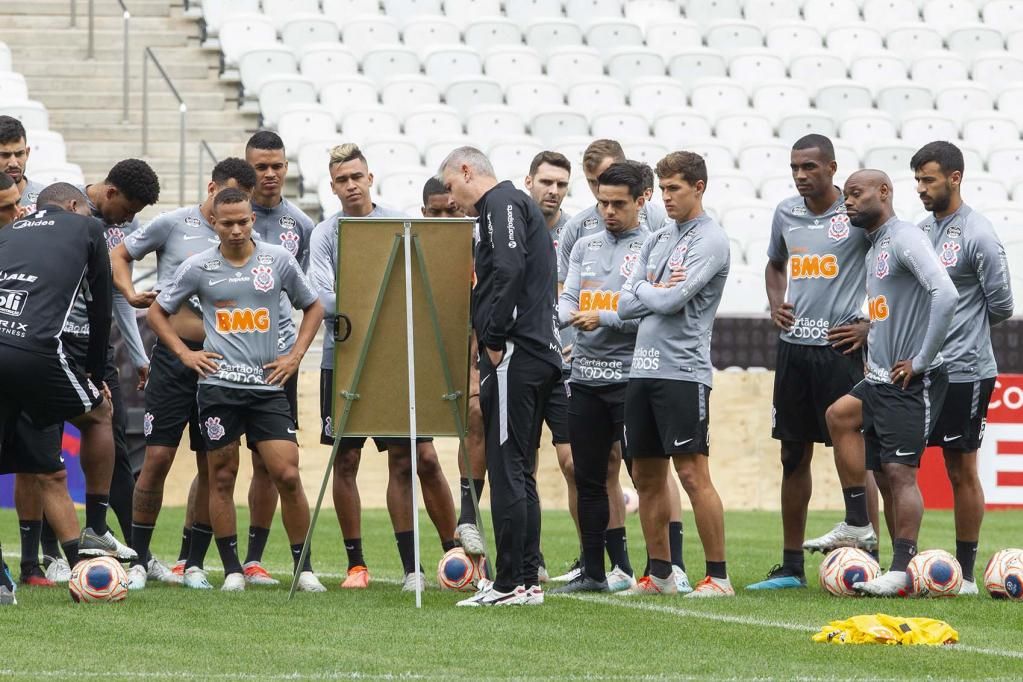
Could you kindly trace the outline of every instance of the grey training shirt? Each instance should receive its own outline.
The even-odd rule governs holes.
[[[866,380],[874,384],[891,383],[890,370],[898,361],[911,360],[914,374],[918,374],[941,365],[943,360],[939,351],[945,340],[955,309],[958,296],[954,285],[937,258],[927,238],[917,226],[893,217],[868,237],[872,245],[867,257],[867,292],[871,326],[869,330]]]
[[[596,203],[572,217],[562,229],[557,247],[558,251],[558,281],[563,283],[567,276],[571,251],[576,241],[584,236],[595,234],[605,230],[606,226]],[[660,229],[668,219],[663,206],[646,201],[640,212],[639,225],[652,233]]]
[[[29,213],[34,212],[36,208],[37,199],[40,192],[45,189],[46,185],[34,181],[25,177],[26,183],[24,190],[21,195],[19,206],[27,208]]]

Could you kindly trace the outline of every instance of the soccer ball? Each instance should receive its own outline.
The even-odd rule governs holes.
[[[637,491],[635,489],[627,487],[622,488],[625,511],[628,513],[634,513],[638,511],[639,505],[639,499]]]
[[[475,578],[478,569],[477,562],[468,556],[461,547],[455,547],[444,554],[439,562],[437,570],[437,577],[438,583],[442,589],[461,591],[470,591],[474,589]]]
[[[79,562],[72,570],[68,585],[71,598],[75,603],[116,602],[125,599],[128,593],[128,580],[125,570],[115,558],[102,556]]]
[[[985,588],[992,597],[998,599],[1006,599],[1023,600],[1023,550],[1015,548],[1010,548],[997,551],[989,561],[984,573]]]
[[[948,597],[955,596],[959,593],[963,580],[961,565],[949,552],[939,549],[923,551],[912,558],[907,568],[910,584],[910,595],[921,597]]]
[[[827,592],[836,596],[859,596],[853,588],[854,583],[870,581],[877,577],[880,571],[880,567],[877,561],[868,553],[860,549],[852,547],[841,547],[830,552],[821,563],[818,574],[820,586]]]

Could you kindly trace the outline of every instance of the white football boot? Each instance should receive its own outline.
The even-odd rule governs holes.
[[[833,529],[824,535],[807,541],[803,543],[803,549],[810,552],[816,552],[827,553],[839,547],[855,547],[868,552],[875,551],[878,546],[878,540],[871,524],[861,527],[851,526],[842,521],[833,527]]]

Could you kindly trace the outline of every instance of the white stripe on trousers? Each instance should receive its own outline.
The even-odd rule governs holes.
[[[499,403],[499,444],[503,445],[508,439],[508,377],[507,377],[510,360],[514,352],[514,344],[510,341],[506,341],[504,356],[501,361],[495,369],[497,380]]]

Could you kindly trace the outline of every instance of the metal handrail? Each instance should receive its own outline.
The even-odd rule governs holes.
[[[123,54],[122,113],[122,122],[128,122],[129,98],[130,94],[129,89],[129,60],[130,48],[129,43],[131,14],[123,0],[116,0],[122,9],[123,27]],[[94,59],[94,16],[95,4],[94,0],[89,0],[88,7],[88,26],[87,59]],[[70,0],[70,27],[77,27],[77,0]]]
[[[204,180],[205,175],[203,171],[203,155],[207,155],[214,165],[218,164],[218,159],[208,144],[205,140],[200,140],[198,148],[197,159],[197,182],[198,186],[197,197],[197,202],[202,203],[206,196],[206,184]]]
[[[185,190],[184,186],[186,154],[185,153],[187,106],[168,75],[150,47],[145,47],[143,55],[143,73],[142,86],[143,90],[142,105],[142,155],[148,154],[148,127],[149,111],[148,88],[148,63],[152,62],[179,103],[180,122],[179,133],[179,205],[185,205]]]

